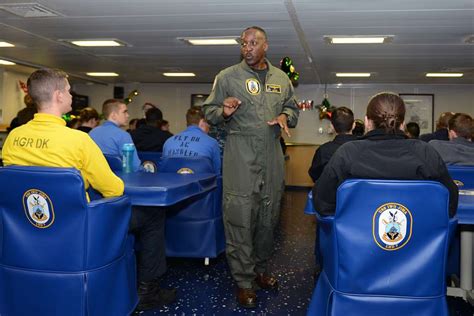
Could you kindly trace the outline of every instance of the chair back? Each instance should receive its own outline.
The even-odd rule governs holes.
[[[219,174],[217,178],[217,187],[211,191],[187,200],[171,207],[167,209],[166,234],[166,250],[168,256],[181,257],[195,257],[200,258],[215,257],[225,250],[225,239],[222,218],[222,177],[214,168],[210,159],[206,157],[187,158],[177,157],[163,157],[161,162],[160,173],[170,172],[183,174],[196,173],[206,173]],[[186,230],[186,234],[181,233]]]
[[[474,166],[464,166],[452,165],[448,165],[447,167],[449,173],[454,181],[458,186],[460,190],[470,190],[474,189]]]
[[[0,242],[0,315],[113,315],[132,311],[137,301],[135,282],[135,259],[128,240],[128,224],[131,212],[129,199],[125,197],[102,199],[89,204],[86,198],[83,180],[79,171],[69,168],[29,167],[10,166],[0,168]]]
[[[190,158],[182,157],[162,157],[161,162],[161,167],[160,171],[165,172],[170,172],[183,174],[190,173],[210,173],[217,174],[220,172],[214,169],[212,162],[208,157],[188,157]]]
[[[386,314],[388,310],[395,308],[397,313],[415,315],[447,315],[445,271],[450,240],[455,229],[456,221],[448,217],[449,197],[448,190],[438,182],[426,181],[372,180],[351,179],[344,182],[337,190],[336,212],[334,216],[320,217],[320,238],[324,267],[318,282],[308,314],[335,315],[360,315],[375,315]]]
[[[106,159],[112,171],[122,171],[123,168],[122,163],[122,157],[116,155],[104,154],[104,156]]]
[[[148,172],[155,173],[160,169],[161,159],[162,156],[162,152],[156,152],[138,151],[137,153],[142,163],[141,165],[144,170]]]

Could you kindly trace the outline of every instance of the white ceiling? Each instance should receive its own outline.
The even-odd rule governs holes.
[[[29,0],[0,0],[0,40],[15,43],[15,48],[0,48],[0,57],[12,60],[24,65],[40,66],[61,68],[72,75],[72,79],[87,78],[85,73],[90,71],[117,72],[120,77],[93,79],[105,83],[148,82],[180,82],[209,83],[220,70],[239,61],[239,46],[192,47],[177,39],[184,37],[238,36],[245,27],[255,25],[263,27],[268,33],[270,49],[267,56],[275,65],[284,56],[291,57],[300,75],[300,83],[407,83],[428,84],[435,83],[474,84],[474,44],[466,44],[463,40],[474,33],[474,0],[356,0],[194,0],[41,0],[35,2],[58,13],[58,17],[38,18],[24,18],[4,10],[9,4],[24,3]],[[376,45],[329,45],[324,42],[323,35],[395,35],[392,44]],[[128,43],[130,47],[106,48],[78,48],[61,41],[65,39],[86,39],[91,38],[115,38]],[[460,71],[466,73],[461,79],[425,79],[425,72]],[[374,75],[369,79],[335,78],[335,72],[370,72]],[[174,71],[196,72],[196,78],[175,79],[162,76],[163,71]]]

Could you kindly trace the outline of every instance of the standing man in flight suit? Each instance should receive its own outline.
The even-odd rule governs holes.
[[[237,300],[240,305],[247,308],[256,308],[256,288],[277,289],[278,281],[267,272],[267,263],[273,251],[274,229],[279,219],[280,202],[284,188],[284,161],[279,139],[282,128],[289,137],[289,128],[296,125],[299,112],[297,107],[292,84],[286,74],[272,65],[265,57],[268,46],[266,32],[259,27],[253,26],[244,30],[240,38],[242,62],[223,70],[216,76],[212,91],[203,107],[207,120],[214,125],[226,121],[227,137],[224,151],[223,174],[223,214],[226,237],[226,253],[232,275],[238,286]]]

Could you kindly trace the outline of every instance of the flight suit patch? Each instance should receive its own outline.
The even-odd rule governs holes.
[[[276,93],[281,94],[281,87],[280,85],[272,84],[266,84],[265,87],[265,91],[271,93]]]
[[[246,80],[246,89],[249,94],[254,95],[258,95],[260,92],[260,84],[256,79],[252,78]]]

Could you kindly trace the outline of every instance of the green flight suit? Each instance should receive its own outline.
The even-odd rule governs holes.
[[[207,120],[214,125],[226,121],[227,138],[224,150],[223,173],[223,217],[226,236],[226,253],[231,272],[239,287],[250,288],[257,273],[266,272],[267,262],[273,252],[274,230],[279,218],[280,202],[284,188],[284,160],[280,143],[281,129],[279,125],[270,126],[266,123],[274,119],[283,113],[287,115],[289,128],[296,125],[299,113],[292,84],[286,74],[266,61],[269,69],[263,87],[256,73],[243,61],[220,72],[216,77],[212,91],[203,107]],[[242,102],[237,110],[228,118],[223,118],[223,100],[228,97],[236,97]]]

